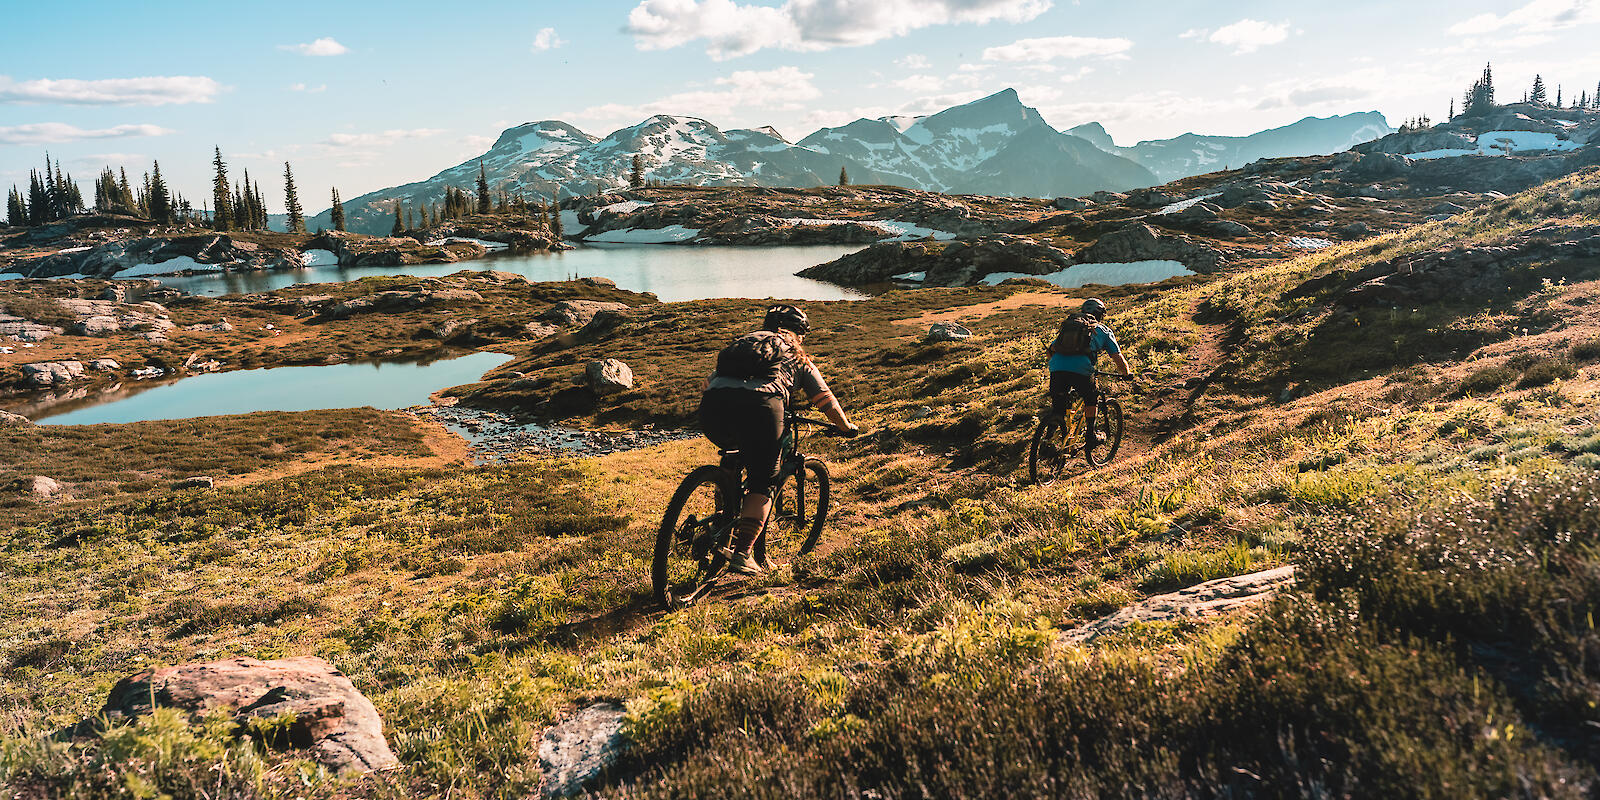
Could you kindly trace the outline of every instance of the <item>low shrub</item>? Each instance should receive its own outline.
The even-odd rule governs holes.
[[[1516,388],[1527,388],[1543,386],[1562,380],[1571,379],[1577,375],[1577,368],[1573,363],[1564,359],[1545,359],[1537,362],[1527,368],[1517,382]]]
[[[1462,379],[1458,387],[1459,393],[1463,395],[1473,395],[1489,393],[1501,388],[1509,384],[1519,376],[1515,370],[1505,366],[1492,366],[1475,370]]]

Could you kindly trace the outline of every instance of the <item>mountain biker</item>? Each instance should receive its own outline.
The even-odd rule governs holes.
[[[1071,389],[1083,397],[1085,418],[1085,446],[1091,449],[1101,444],[1100,439],[1094,428],[1099,392],[1094,376],[1096,359],[1101,352],[1108,354],[1124,376],[1131,375],[1131,370],[1111,330],[1102,322],[1106,313],[1106,304],[1098,298],[1091,298],[1083,302],[1078,312],[1068,316],[1062,323],[1058,334],[1051,344],[1049,361],[1051,414],[1064,416]]]
[[[766,311],[761,330],[739,337],[719,354],[717,368],[709,378],[698,410],[702,428],[712,443],[725,450],[738,450],[746,478],[740,516],[736,521],[731,547],[723,553],[732,571],[752,576],[773,568],[772,563],[757,563],[750,552],[769,513],[779,460],[785,417],[795,387],[804,391],[811,405],[823,414],[843,435],[854,436],[860,429],[849,421],[812,359],[806,354],[801,341],[811,328],[804,311],[792,305],[774,305]]]

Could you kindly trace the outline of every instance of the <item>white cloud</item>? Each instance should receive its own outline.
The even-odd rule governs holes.
[[[1067,74],[1061,75],[1058,80],[1064,83],[1074,82],[1079,80],[1094,72],[1094,67],[1084,66],[1075,72]]]
[[[316,86],[309,86],[304,83],[296,83],[287,87],[292,91],[311,93],[319,93],[325,91],[327,88],[326,84],[320,84]]]
[[[308,56],[337,56],[349,53],[349,49],[331,37],[320,37],[311,42],[292,45],[279,45],[280,50],[292,51]]]
[[[1206,37],[1208,41],[1233,48],[1235,54],[1247,54],[1269,45],[1280,43],[1288,37],[1289,22],[1283,22],[1274,24],[1246,18],[1213,31]],[[1188,31],[1180,37],[1197,38],[1202,32]]]
[[[924,56],[920,54],[911,54],[893,62],[898,66],[906,69],[917,70],[925,70],[931,67],[930,61]]]
[[[765,71],[738,71],[714,81],[719,88],[681,92],[639,105],[611,103],[594,106],[578,111],[564,112],[561,116],[581,119],[592,124],[630,124],[656,114],[691,115],[698,117],[724,116],[746,108],[797,111],[802,109],[800,101],[817,99],[823,94],[812,81],[814,74],[803,72],[792,65]]]
[[[85,129],[65,123],[34,123],[0,128],[0,145],[28,145],[61,143],[89,139],[101,139],[167,135],[176,131],[149,124],[126,124],[103,129]]]
[[[554,28],[546,27],[537,31],[532,44],[532,51],[537,52],[545,51],[561,47],[565,42],[557,34]]]
[[[923,74],[917,74],[890,82],[890,86],[912,93],[921,93],[936,92],[944,88],[944,80],[936,76]]]
[[[985,49],[981,57],[986,61],[1011,62],[1046,62],[1059,58],[1112,57],[1123,56],[1134,44],[1126,38],[1102,38],[1063,36],[1057,37],[1022,39],[1011,44]]]
[[[383,146],[390,145],[402,140],[432,137],[444,133],[444,129],[418,128],[416,129],[393,129],[375,133],[362,133],[358,134],[336,133],[330,135],[320,143],[335,149]]]
[[[161,105],[211,102],[223,88],[212,78],[196,76],[158,76],[94,80],[62,79],[44,79],[16,82],[5,76],[0,76],[0,103],[34,104],[39,103],[81,105]]]
[[[107,165],[118,165],[137,164],[148,160],[148,156],[144,154],[113,152],[109,153],[89,154],[69,159],[69,163],[76,165],[97,167]]]
[[[1519,32],[1543,32],[1559,30],[1600,21],[1600,3],[1595,0],[1533,0],[1525,5],[1501,15],[1483,13],[1454,24],[1448,29],[1449,33],[1457,35],[1482,35],[1508,29]]]
[[[742,56],[767,48],[801,51],[818,51],[838,47],[865,45],[906,34],[914,29],[943,24],[981,24],[996,20],[1022,22],[1034,19],[1052,6],[1051,0],[788,0],[778,7],[747,5],[731,0],[642,0],[629,14],[626,30],[634,36],[637,48],[644,50],[671,49],[704,38],[709,55],[718,60]]]

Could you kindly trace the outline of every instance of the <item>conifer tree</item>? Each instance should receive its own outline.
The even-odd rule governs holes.
[[[1539,105],[1546,105],[1548,102],[1547,90],[1540,74],[1536,74],[1533,84],[1529,92],[1527,100],[1528,102]]]
[[[132,190],[127,177],[125,168],[119,168],[120,175],[118,183],[118,204],[124,213],[130,213],[135,203]]]
[[[218,230],[228,230],[232,228],[233,222],[233,213],[226,167],[220,154],[220,147],[215,147],[213,187],[213,227]]]
[[[1463,116],[1479,116],[1489,113],[1495,105],[1493,83],[1491,66],[1487,62],[1481,77],[1467,90],[1464,100],[1462,112]]]
[[[258,228],[264,230],[268,229],[268,215],[263,194],[258,181],[255,185],[255,201],[254,205],[258,214],[257,225]]]
[[[286,160],[284,173],[285,195],[285,204],[287,216],[287,232],[297,234],[305,233],[306,229],[301,206],[294,181],[290,164]]]
[[[159,170],[159,161],[154,161],[153,166],[148,203],[149,215],[150,219],[158,224],[169,224],[172,220],[172,207],[170,195]]]
[[[644,167],[642,154],[635,154],[632,160],[629,182],[630,188],[639,188],[643,186],[645,182],[644,175]]]
[[[345,215],[341,200],[337,188],[332,188],[332,205],[330,211],[331,220],[335,231],[345,231]]]
[[[838,185],[842,187],[851,185],[846,168],[842,165],[841,168],[838,180]]]
[[[48,193],[44,182],[39,176],[36,170],[30,169],[30,181],[27,208],[29,225],[40,225],[48,221],[49,207]]]
[[[7,214],[8,224],[12,226],[23,226],[28,224],[28,211],[22,195],[17,186],[13,184],[7,202]]]
[[[1557,93],[1555,103],[1555,108],[1564,108],[1563,99],[1562,88],[1560,84],[1558,84]]]
[[[1454,119],[1456,115],[1455,108],[1455,100],[1453,96],[1450,100],[1450,107],[1446,122],[1448,122]]]
[[[477,181],[477,211],[481,214],[486,214],[490,212],[491,208],[491,202],[489,190],[483,163],[480,160],[480,171]]]
[[[390,235],[393,237],[399,237],[403,231],[403,225],[401,203],[396,200],[394,215],[394,220]]]
[[[564,233],[560,213],[559,201],[553,199],[549,209],[549,215],[550,227],[553,237],[558,241],[564,239]]]

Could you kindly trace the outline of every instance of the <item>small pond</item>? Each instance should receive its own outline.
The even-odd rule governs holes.
[[[509,361],[512,356],[496,353],[477,353],[428,363],[349,363],[320,366],[285,367],[206,374],[165,382],[138,383],[126,380],[120,388],[98,395],[54,402],[46,401],[14,410],[40,423],[52,425],[84,425],[241,414],[259,411],[299,411],[369,406],[381,409],[396,409],[425,404],[436,390],[479,381],[483,374]]]

